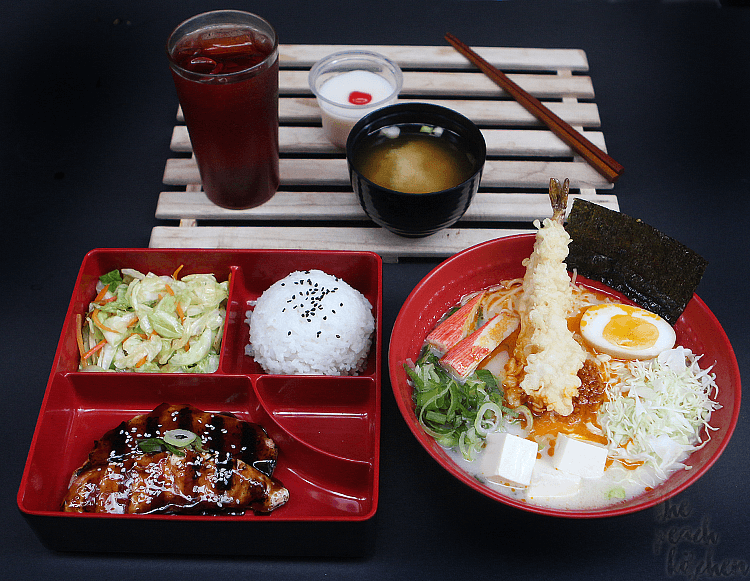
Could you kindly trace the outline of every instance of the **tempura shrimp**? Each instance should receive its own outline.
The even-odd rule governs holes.
[[[532,254],[524,263],[526,271],[523,281],[523,293],[518,304],[521,321],[521,327],[514,351],[507,364],[504,385],[506,397],[511,405],[519,405],[524,398],[536,413],[549,409],[567,417],[573,410],[573,399],[577,396],[581,381],[577,374],[586,359],[586,353],[568,328],[567,317],[573,305],[572,287],[565,263],[571,238],[563,227],[570,182],[566,179],[562,186],[556,179],[550,179],[549,195],[553,211],[553,218],[546,218],[541,225],[536,220],[535,225],[538,229]]]

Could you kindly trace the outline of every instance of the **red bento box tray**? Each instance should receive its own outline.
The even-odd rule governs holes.
[[[18,507],[42,542],[55,551],[190,553],[253,555],[320,555],[358,554],[367,549],[378,501],[380,434],[382,318],[382,261],[378,255],[370,252],[257,250],[96,249],[84,257],[69,306],[17,496]],[[124,420],[150,411],[162,403],[190,404],[209,412],[227,411],[262,425],[281,448],[274,475],[290,490],[289,502],[269,515],[213,516],[69,514],[59,510],[73,471],[84,462],[95,440]],[[144,273],[171,274],[182,264],[181,274],[212,272],[219,281],[230,280],[227,314],[218,372],[211,374],[152,374],[78,371],[78,352],[74,330],[76,315],[86,312],[99,276],[116,268],[134,268]],[[357,377],[267,375],[244,351],[250,333],[244,317],[249,305],[270,285],[295,270],[319,269],[344,280],[371,301],[376,322],[375,336],[365,371]]]

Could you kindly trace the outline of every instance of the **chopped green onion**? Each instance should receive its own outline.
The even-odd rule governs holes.
[[[513,423],[518,423],[522,418],[525,423],[523,431],[520,436],[525,438],[531,433],[534,420],[533,415],[529,408],[524,405],[520,405],[512,410],[515,416],[512,420]]]
[[[178,456],[185,456],[184,448],[191,448],[198,452],[203,452],[202,442],[198,435],[190,431],[181,429],[165,431],[164,437],[154,437],[141,440],[137,443],[138,447],[146,454],[153,454],[167,451]]]
[[[627,496],[624,487],[618,486],[611,489],[607,494],[607,499],[623,499]]]
[[[500,427],[502,419],[502,412],[500,407],[496,404],[490,401],[487,401],[480,406],[474,425],[476,432],[483,436],[495,431]],[[486,417],[489,411],[490,416]]]
[[[196,434],[190,431],[182,429],[173,429],[165,432],[163,438],[164,442],[180,448],[188,447],[197,437]]]
[[[163,441],[159,438],[148,438],[150,439],[145,439],[138,442],[138,446],[144,453],[148,454],[152,454],[157,453],[163,451]]]
[[[413,394],[416,415],[425,432],[432,436],[440,445],[448,448],[457,447],[466,460],[473,460],[482,449],[487,434],[502,428],[506,416],[512,417],[515,413],[503,405],[503,394],[497,381],[490,371],[483,369],[476,370],[462,385],[439,365],[438,357],[427,349],[415,364],[408,362],[404,366],[414,389]]]

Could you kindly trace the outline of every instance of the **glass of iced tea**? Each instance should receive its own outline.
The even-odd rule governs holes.
[[[267,21],[251,13],[231,10],[220,10],[197,15],[180,24],[168,38],[167,51],[172,74],[206,195],[214,204],[231,209],[243,209],[261,205],[273,197],[279,185],[278,113],[278,39],[274,29]]]

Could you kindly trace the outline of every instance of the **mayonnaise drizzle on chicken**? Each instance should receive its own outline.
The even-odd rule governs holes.
[[[506,367],[507,396],[511,394],[518,385],[527,396],[528,403],[537,412],[551,410],[567,417],[573,410],[573,398],[577,396],[581,381],[577,374],[586,359],[586,352],[575,339],[567,324],[567,317],[573,303],[572,287],[565,263],[571,238],[563,227],[569,184],[567,179],[561,187],[557,180],[551,179],[549,191],[554,217],[535,223],[538,229],[532,254],[524,263],[526,271],[523,281],[523,293],[519,303],[521,327],[514,352]]]

